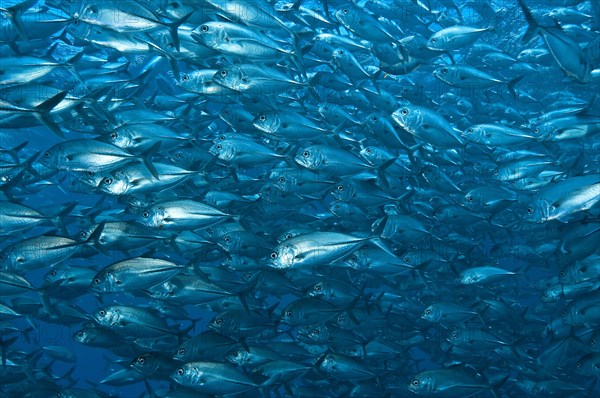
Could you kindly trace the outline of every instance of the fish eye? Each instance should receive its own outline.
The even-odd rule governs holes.
[[[83,238],[85,238],[87,234],[86,233],[85,231],[81,231],[80,233],[80,237]]]
[[[282,176],[280,177],[279,177],[278,181],[281,183],[285,182],[285,178]]]
[[[221,144],[217,144],[219,145],[216,145],[216,149],[218,150],[222,149],[222,145]]]
[[[294,236],[290,233],[289,233],[285,235],[285,239],[290,239]]]
[[[348,14],[349,10],[348,9],[344,9],[341,11],[345,14]]]
[[[227,72],[226,70],[222,70],[221,69],[220,74],[222,77],[226,77],[227,76]]]
[[[316,335],[319,335],[320,331],[320,329],[316,329],[312,332]]]
[[[337,188],[338,191],[343,191],[344,189],[345,188],[341,185],[338,185]]]
[[[576,365],[577,368],[581,368],[582,364],[579,362],[577,362]]]
[[[539,132],[539,130],[540,129],[536,128],[533,130],[534,134],[538,134]]]
[[[448,71],[448,69],[446,68],[444,68],[440,71],[444,74],[446,74]]]
[[[426,315],[431,315],[432,311],[431,309],[426,309],[425,312]]]
[[[530,214],[532,214],[533,213],[533,209],[530,207],[527,208],[527,213]]]
[[[56,276],[57,273],[56,270],[54,270],[50,272],[50,276]]]
[[[112,132],[110,136],[111,139],[114,140],[118,137],[118,134],[114,132]]]
[[[207,25],[202,25],[201,27],[201,31],[204,32],[208,32],[209,29]]]
[[[413,380],[412,383],[413,386],[417,386],[419,385],[419,381],[417,380]]]
[[[473,200],[473,196],[470,196],[470,195],[466,197],[466,200],[470,202],[474,201]]]
[[[437,38],[433,37],[435,38],[431,38],[432,43],[433,42],[436,42],[437,40]]]
[[[467,129],[467,133],[469,134],[473,133],[473,129],[472,128],[468,128],[470,129]]]
[[[186,351],[184,348],[180,348],[182,349],[179,349],[178,354],[180,355],[184,355]]]
[[[457,333],[453,333],[451,337],[453,338],[451,339],[457,339],[458,338],[458,334]]]
[[[366,148],[366,152],[367,154],[371,154],[372,152],[371,148]]]
[[[563,316],[561,317],[566,317],[567,316],[567,312],[564,310],[563,310],[561,315]]]
[[[271,260],[272,259],[276,259],[278,256],[276,252],[272,252],[270,255]]]
[[[178,159],[180,159],[184,156],[180,153],[178,153],[174,156]]]
[[[403,108],[405,109],[402,109],[401,114],[406,116],[407,114],[408,116],[409,112],[407,108]]]
[[[306,158],[309,157],[310,154],[309,151],[304,151],[302,155],[302,156]]]
[[[108,185],[112,184],[112,180],[113,182],[112,178],[105,178],[104,181],[105,184]]]
[[[137,363],[142,365],[145,364],[145,358],[141,357],[140,357],[137,359]]]
[[[238,356],[238,352],[236,351],[232,351],[231,354],[231,356],[236,357]]]
[[[189,75],[185,74],[182,76],[182,80],[184,81],[188,81],[189,79]]]
[[[355,255],[354,254],[351,258],[352,261],[356,261],[357,260],[357,256]]]
[[[84,334],[83,331],[78,331],[76,335],[79,337],[83,337]]]
[[[87,171],[86,175],[90,177],[94,176],[94,172],[92,171]]]
[[[565,272],[563,271],[562,271],[559,273],[559,277],[564,277],[565,276]]]
[[[179,368],[177,371],[177,372],[179,375],[183,375],[184,374],[184,370],[183,368]]]
[[[266,121],[266,115],[262,114],[264,115],[260,115],[259,118],[261,121]]]
[[[498,173],[499,173],[497,169],[496,169],[492,172],[496,175],[498,175]]]
[[[403,260],[404,262],[409,263],[411,262],[411,258],[409,257],[405,257]]]
[[[228,236],[224,238],[224,241],[227,243],[229,243],[231,240],[232,239]]]
[[[344,323],[345,321],[345,317],[341,316],[338,318],[338,322],[340,323]]]
[[[463,279],[464,278],[464,274],[462,273],[461,273],[458,275],[458,279]]]
[[[222,325],[223,323],[223,319],[221,318],[219,318],[215,320],[215,323],[218,325]]]
[[[314,290],[319,291],[321,291],[321,287],[320,285],[316,285],[314,288]]]
[[[43,156],[45,157],[43,158],[49,158],[50,156],[50,152],[48,151],[46,151]]]
[[[106,315],[106,311],[104,310],[100,310],[99,313],[100,316],[104,316]]]
[[[100,278],[96,277],[95,279],[94,277],[93,283],[96,284],[100,284],[101,282]]]
[[[142,215],[144,218],[148,218],[149,217],[149,213],[148,211],[144,211],[142,214]]]
[[[287,311],[285,315],[288,317],[292,317],[293,315],[293,311]]]

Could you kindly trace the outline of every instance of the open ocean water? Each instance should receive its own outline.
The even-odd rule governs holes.
[[[169,0],[0,0],[0,397],[523,397],[592,397],[600,395],[600,98],[600,0],[369,0],[365,1]]]

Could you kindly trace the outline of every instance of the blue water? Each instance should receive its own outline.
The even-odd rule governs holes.
[[[333,14],[345,7],[341,2],[329,1],[331,24],[310,24],[298,35],[306,74],[331,72],[352,89],[343,93],[302,76],[288,58],[261,61],[217,52],[200,61],[172,60],[177,54],[165,29],[125,33],[157,44],[172,56],[150,51],[123,54],[107,46],[91,43],[90,21],[67,22],[38,40],[21,38],[6,13],[2,13],[3,38],[17,35],[0,47],[4,60],[31,55],[61,63],[81,51],[105,61],[78,60],[72,67],[57,67],[37,80],[21,75],[21,83],[7,83],[2,76],[10,67],[0,61],[3,100],[27,108],[30,98],[48,99],[48,88],[68,91],[67,96],[82,99],[80,106],[53,110],[49,116],[65,136],[59,137],[27,111],[2,108],[0,143],[2,151],[2,202],[19,203],[49,216],[74,203],[74,208],[60,219],[18,230],[3,224],[0,245],[4,252],[18,242],[43,235],[68,237],[83,243],[80,233],[104,222],[122,221],[142,226],[141,213],[155,202],[168,199],[190,199],[211,205],[232,216],[212,228],[236,222],[258,251],[227,252],[205,228],[197,228],[197,235],[212,241],[195,251],[175,250],[174,240],[195,228],[153,229],[164,238],[151,245],[127,250],[90,250],[89,255],[27,269],[5,267],[2,271],[21,275],[38,290],[17,295],[0,294],[0,303],[19,312],[18,316],[1,318],[2,341],[12,341],[5,350],[0,382],[1,397],[50,397],[73,388],[128,398],[183,389],[169,377],[183,363],[148,378],[114,384],[100,381],[125,368],[146,350],[137,348],[130,353],[78,343],[73,337],[99,309],[114,305],[157,308],[173,333],[191,328],[160,352],[170,358],[181,344],[207,330],[215,315],[235,306],[249,319],[259,313],[277,324],[274,335],[228,336],[240,341],[238,349],[250,346],[276,349],[276,342],[290,342],[306,350],[305,355],[278,352],[286,359],[313,369],[290,379],[243,392],[241,396],[338,396],[416,396],[406,386],[425,370],[453,369],[477,381],[481,388],[421,394],[429,396],[497,396],[587,397],[600,395],[598,367],[588,373],[580,367],[587,355],[598,355],[599,319],[560,321],[579,303],[588,303],[585,311],[597,312],[600,275],[586,275],[583,292],[549,302],[542,296],[550,287],[570,288],[572,284],[559,277],[561,270],[584,263],[593,268],[598,257],[598,189],[590,189],[592,206],[576,205],[567,216],[552,220],[531,220],[526,213],[547,187],[578,176],[599,176],[600,118],[596,97],[600,89],[597,43],[600,34],[597,17],[557,17],[566,33],[586,55],[591,71],[584,83],[568,76],[556,61],[575,54],[548,55],[539,63],[516,59],[525,48],[549,49],[540,35],[524,44],[527,23],[517,3],[491,1],[492,15],[460,3],[462,21],[452,2],[393,2],[397,10],[377,11],[376,4],[357,3],[362,12],[384,17],[379,21],[401,38],[420,34],[424,39],[452,24],[495,28],[460,49],[435,53],[407,73],[373,72],[383,65],[366,39],[337,21]],[[44,152],[67,140],[82,139],[110,142],[110,134],[123,124],[152,123],[148,115],[124,116],[124,110],[146,110],[165,119],[153,123],[176,132],[182,144],[162,146],[146,157],[148,162],[174,164],[199,174],[171,188],[149,192],[150,205],[137,209],[128,206],[127,198],[110,195],[82,182],[86,175],[63,164],[55,168],[41,161]],[[100,293],[85,289],[75,298],[49,295],[44,278],[50,271],[82,266],[98,271],[114,263],[139,256],[151,257],[189,265],[187,273],[208,279],[232,293],[234,286],[248,286],[247,309],[234,301],[164,306],[143,292]],[[304,268],[276,269],[269,257],[285,231],[344,233],[349,236],[379,238],[400,262],[409,255],[434,260],[415,269],[399,268],[397,275],[352,268],[345,263],[356,252],[380,250],[372,243],[355,248],[341,258]],[[251,63],[282,72],[311,88],[291,86],[282,91],[266,84],[261,95],[231,92],[218,95],[191,94],[181,79],[197,71]],[[537,137],[525,142],[489,146],[466,139],[464,131],[475,123],[503,125],[532,134],[532,120],[556,110],[550,120],[572,115],[569,127],[583,124],[588,134],[560,141]],[[340,149],[362,162],[364,169],[349,173],[316,169],[313,177],[303,177],[306,184],[326,181],[331,187],[315,186],[314,192],[280,190],[270,172],[284,166],[290,179],[306,168],[295,158],[313,144]],[[254,117],[265,112],[297,112],[325,131],[320,135],[300,138],[262,133],[257,128],[233,129],[218,116],[226,105],[245,109]],[[353,286],[353,298],[345,305],[334,304],[336,297],[322,297],[337,313],[324,312],[317,322],[287,325],[279,322],[289,304],[306,297],[318,282]],[[404,129],[390,115],[405,106],[424,107],[447,121],[464,143],[448,149]],[[348,79],[340,66],[309,51],[315,33],[336,33],[368,48],[345,47],[372,76]],[[531,177],[543,185],[518,190],[521,178],[500,182],[492,172],[502,165],[499,156],[528,150],[550,162]],[[225,133],[236,143],[253,140],[277,154],[255,164],[217,157],[211,150]],[[452,63],[475,67],[499,80],[497,84],[457,87],[434,78],[433,70]],[[422,318],[427,307],[436,303],[457,303],[474,313],[463,321],[428,321]],[[481,266],[499,267],[511,275],[488,283],[460,284],[458,273]],[[592,16],[592,1],[531,1],[526,3],[538,17],[558,6]],[[389,152],[396,161],[379,170],[359,154],[367,145]],[[187,2],[200,8],[180,30],[181,47],[188,46],[181,29],[197,29],[201,22],[217,18],[206,4]],[[382,343],[389,352],[353,356],[340,342],[350,334],[364,351],[370,342]],[[489,207],[471,207],[466,198],[472,189],[501,189],[503,193],[492,193]],[[389,130],[368,128],[367,117],[376,112],[385,117],[408,146],[398,144]],[[45,2],[48,8],[66,19],[89,3]],[[340,201],[354,207],[346,214],[336,210],[338,185],[360,187],[355,196]],[[334,336],[327,342],[311,343],[300,335],[311,327],[324,327]],[[318,105],[338,105],[358,123],[321,116]],[[251,287],[248,277],[273,273],[288,279],[295,292],[266,279]],[[450,344],[451,332],[460,327],[475,336],[462,346]],[[21,17],[27,29],[36,29],[31,21],[49,10],[35,5]],[[230,203],[208,203],[207,192],[228,192],[239,196]],[[329,353],[348,359],[351,367],[326,368],[323,361]],[[293,48],[287,30],[264,27],[287,49]],[[259,384],[265,381],[252,366],[229,365]],[[438,210],[451,205],[469,213],[454,219],[443,218]],[[64,360],[47,350],[58,345],[76,358]],[[167,21],[168,4],[148,1],[148,6],[164,12],[160,21]],[[493,62],[483,58],[494,49],[511,58]],[[390,110],[377,102],[387,94],[394,99]],[[495,343],[478,341],[481,331],[499,340]],[[372,375],[362,379],[352,371],[362,366]],[[115,79],[94,80],[113,67]],[[352,320],[341,328],[338,315],[349,313]],[[495,313],[489,302],[507,305],[505,312]],[[301,4],[324,14],[321,2]],[[225,357],[196,359],[230,364]],[[531,385],[551,381],[549,392]],[[512,94],[506,83],[520,76]],[[106,176],[123,165],[96,172]],[[118,342],[133,347],[128,335]],[[0,1],[1,9],[19,3]],[[285,12],[278,13],[285,22],[293,21]],[[134,78],[148,70],[150,74],[139,81]],[[66,312],[72,310],[81,315],[72,318]],[[128,149],[136,157],[144,151]],[[395,216],[407,217],[394,225]],[[416,12],[403,11],[402,3]]]

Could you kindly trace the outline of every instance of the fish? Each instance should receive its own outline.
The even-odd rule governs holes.
[[[407,106],[396,110],[392,115],[392,119],[399,125],[415,137],[427,143],[438,146],[442,148],[450,148],[461,147],[463,143],[462,139],[457,133],[452,125],[440,115],[436,112],[426,107],[416,106]]]
[[[0,289],[0,374],[2,397],[406,397],[600,396],[598,377],[599,330],[600,152],[600,22],[598,1],[565,0],[551,5],[530,1],[374,0],[364,1],[178,0],[70,1],[4,0],[0,6]]]
[[[463,396],[471,396],[483,391],[488,391],[493,389],[493,387],[476,380],[468,375],[453,369],[440,369],[438,370],[424,371],[415,376],[408,386],[408,389],[415,394],[422,395],[446,397]],[[503,379],[505,381],[507,377]]]
[[[468,66],[447,66],[436,69],[433,73],[436,78],[452,86],[462,88],[479,89],[488,87],[500,83],[507,84],[509,90],[513,96],[517,96],[513,88],[523,77],[519,76],[510,81],[504,81],[478,69]]]
[[[555,61],[566,75],[581,83],[585,83],[590,80],[591,69],[590,65],[585,56],[582,48],[570,36],[566,34],[558,24],[550,27],[544,27],[539,24],[523,0],[519,0],[519,4],[527,20],[528,28],[523,38],[524,41],[530,41],[534,35],[538,34],[542,37]]]
[[[139,219],[143,225],[157,229],[172,229],[176,230],[195,229],[205,228],[223,221],[232,216],[204,203],[187,199],[183,200],[177,199],[159,202],[144,210],[140,215]]]
[[[248,390],[256,385],[252,380],[242,374],[229,364],[214,362],[189,362],[176,370],[172,373],[171,378],[180,385],[190,387],[197,391],[211,394],[215,393],[220,394],[226,394],[239,393]]]
[[[276,246],[269,256],[271,260],[271,266],[280,269],[284,269],[294,267],[311,267],[335,262],[339,260],[368,243],[371,242],[379,246],[384,245],[375,237],[361,238],[339,233],[323,232],[314,232],[299,235],[283,242],[280,245]]]
[[[135,159],[141,162],[148,170],[152,175],[158,178],[158,175],[154,167],[147,158],[134,155],[114,145],[94,140],[82,139],[61,142],[42,154],[40,161],[45,166],[59,170],[74,171],[105,171],[111,168],[119,166]],[[151,150],[152,151],[158,148],[160,144],[156,143]]]
[[[476,41],[486,32],[493,30],[493,27],[481,28],[476,28],[468,26],[455,25],[440,30],[431,35],[428,40],[426,45],[430,50],[439,51],[448,51],[459,50],[472,44]]]
[[[138,257],[113,264],[103,269],[93,277],[91,284],[91,288],[95,291],[104,293],[109,292],[142,290],[159,284],[169,279],[183,270],[184,266],[180,266],[171,262],[158,259]]]

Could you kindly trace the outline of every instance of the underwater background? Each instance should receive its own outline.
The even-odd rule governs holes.
[[[524,397],[588,397],[600,395],[600,224],[599,219],[600,183],[600,3],[596,0],[454,0],[281,1],[193,0],[0,0],[0,267],[1,397]]]

